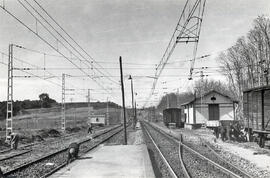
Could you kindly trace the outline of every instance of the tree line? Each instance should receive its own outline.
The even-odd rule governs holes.
[[[30,109],[47,108],[56,107],[60,107],[61,103],[57,103],[54,99],[50,98],[48,94],[47,93],[43,93],[39,95],[39,100],[33,100],[13,101],[13,115],[15,116],[22,112],[23,110]],[[91,102],[90,104],[93,109],[107,108],[107,104],[109,108],[120,108],[122,107],[113,102],[102,102],[96,101],[98,102]],[[70,103],[65,103],[66,107],[67,108],[71,108],[88,107],[88,103],[86,102],[74,102]],[[7,106],[7,102],[5,101],[1,102],[0,103],[0,120],[2,120],[6,118]]]
[[[251,30],[246,35],[239,38],[234,45],[225,51],[221,53],[218,57],[218,61],[222,64],[221,71],[228,79],[231,92],[235,95],[240,103],[241,108],[242,106],[243,96],[243,92],[245,89],[267,85],[269,84],[269,78],[270,56],[270,19],[264,16],[259,16],[253,21],[253,25]]]
[[[203,80],[198,80],[194,82],[194,86],[190,89],[188,91],[181,93],[169,93],[162,97],[157,107],[158,110],[163,110],[167,108],[168,107],[175,108],[179,108],[183,104],[188,102],[192,100],[196,97],[200,97],[200,96],[213,90],[228,96],[232,98],[235,98],[233,94],[231,92],[229,88],[228,84],[225,83],[220,81],[205,79],[201,79]]]
[[[13,115],[15,116],[21,111],[25,109],[29,109],[44,108],[49,108],[57,104],[55,100],[50,98],[48,94],[47,93],[43,93],[39,95],[39,100],[29,100],[17,101],[19,100],[13,101]],[[5,101],[1,102],[0,103],[0,120],[6,118],[7,108],[7,102]]]
[[[234,45],[218,55],[217,60],[221,64],[220,71],[228,80],[227,84],[218,80],[214,80],[204,79],[195,81],[194,84],[193,89],[184,93],[179,94],[175,93],[170,93],[162,97],[157,107],[160,110],[167,108],[168,103],[167,100],[169,100],[169,107],[178,107],[182,104],[191,100],[195,97],[208,92],[213,89],[230,97],[238,101],[239,101],[239,107],[240,115],[242,110],[243,96],[243,92],[245,89],[267,85],[269,85],[270,51],[270,19],[264,16],[258,16],[253,22],[253,26],[249,31],[246,36],[239,37]]]

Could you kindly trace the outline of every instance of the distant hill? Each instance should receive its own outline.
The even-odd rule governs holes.
[[[88,107],[88,103],[86,102],[73,102],[71,103],[66,103],[66,107],[69,108],[75,108],[84,107]],[[107,102],[90,102],[90,106],[94,108],[92,109],[97,109],[106,108],[107,106]],[[120,108],[122,107],[117,104],[113,102],[108,102],[108,107],[111,108]]]
[[[37,100],[25,100],[23,101],[17,101],[13,102],[13,108],[14,116],[19,115],[17,114],[22,114],[26,113],[31,112],[32,109],[34,111],[41,108],[41,101]],[[75,108],[88,107],[88,103],[86,102],[73,102],[71,103],[66,103],[66,107],[67,109],[71,108]],[[0,120],[2,120],[6,118],[6,101],[2,102],[0,102]],[[106,108],[107,106],[107,102],[91,102],[90,105],[93,109],[98,110],[96,109]],[[53,110],[60,110],[61,104],[62,103],[58,103],[54,102],[56,103],[52,103],[50,107],[46,109]],[[113,102],[109,102],[108,104],[109,108],[120,108],[122,107]]]

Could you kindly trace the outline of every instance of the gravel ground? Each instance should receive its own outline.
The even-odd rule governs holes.
[[[207,129],[190,130],[186,129],[182,129],[170,130],[161,123],[153,123],[158,127],[163,129],[175,136],[179,137],[180,133],[182,133],[184,137],[184,140],[195,141],[200,137],[209,142],[212,147],[217,151],[219,155],[229,162],[235,165],[250,174],[254,177],[261,178],[270,178],[270,157],[268,156],[269,152],[268,150],[259,148],[255,143],[251,143],[223,142],[220,139],[216,140],[214,135],[213,135],[211,130]]]
[[[144,138],[143,137],[143,133],[141,129],[140,130],[136,130],[135,135],[135,140],[133,144],[136,145],[145,144]]]
[[[149,137],[145,132],[143,132],[145,143],[147,146],[148,151],[152,164],[155,175],[158,178],[169,178],[171,177],[166,166],[163,162],[163,161],[160,156],[152,142]],[[141,129],[144,130],[144,128]]]
[[[55,168],[67,162],[67,155],[66,151],[65,151],[49,157],[32,165],[21,170],[19,172],[17,171],[13,174],[7,176],[9,177],[30,177],[28,178],[40,177],[49,172]],[[113,133],[112,132],[104,134],[100,137],[94,139],[81,144],[80,147],[80,154],[82,154],[86,151],[93,147],[94,145],[99,144],[101,143],[103,139],[111,135]],[[118,131],[120,129],[119,128],[113,131],[114,133]],[[103,133],[105,131],[100,131],[100,133]]]
[[[201,158],[198,155],[191,152],[184,147],[183,152],[182,158],[183,156],[183,161],[187,169],[191,176],[191,177],[195,177],[202,178],[200,177],[211,178],[218,177],[222,178],[225,177],[229,177],[215,167],[209,164],[208,165],[208,161]],[[205,150],[204,146],[200,143],[200,140],[198,140],[194,137],[190,139],[194,142],[193,146],[197,148],[197,151],[203,152],[201,151],[204,150],[209,153],[209,150]],[[157,134],[156,141],[160,141],[158,143],[163,143],[167,141],[167,142],[171,139],[169,139],[158,132],[154,131]],[[174,153],[174,147],[169,147],[172,149],[169,149],[170,153],[174,155],[174,157],[178,157],[178,153]],[[164,155],[170,160],[174,159],[167,154]],[[178,145],[174,142],[172,143],[177,146],[176,147],[176,151],[178,149]],[[172,163],[173,167],[174,166],[178,163]],[[179,170],[179,168],[174,168],[174,170]],[[159,144],[159,147],[161,148],[163,147]],[[181,178],[184,175],[180,175]],[[162,139],[163,136],[165,140]],[[154,130],[153,128],[151,132]],[[194,144],[194,143],[196,143],[198,144]]]
[[[185,149],[183,149],[183,160],[186,167],[189,173],[192,178],[225,178],[229,177],[225,175],[218,170],[207,164],[207,161],[201,159],[197,156],[191,153]]]
[[[124,142],[124,131],[122,131],[112,137],[111,139],[105,142],[105,145],[122,145]]]
[[[71,137],[59,137],[54,139],[47,142],[42,142],[33,146],[28,148],[28,149],[32,149],[32,151],[26,154],[19,156],[4,161],[0,161],[1,169],[5,172],[19,166],[20,165],[30,162],[50,153],[52,153],[58,150],[68,147],[68,145],[72,142],[78,142],[83,139],[89,138],[91,136],[90,135],[84,132],[79,132],[81,133],[76,134]],[[96,131],[97,134],[102,132],[104,131],[103,129],[99,131]]]
[[[184,177],[183,171],[181,165],[179,158],[179,148],[178,144],[164,136],[165,135],[161,134],[150,127],[146,125],[146,127],[149,132],[155,141],[164,156],[167,160],[174,171],[178,176],[179,177]]]
[[[128,145],[138,145],[145,144],[143,136],[143,133],[141,129],[139,128],[138,128],[134,130],[132,129],[128,129]]]

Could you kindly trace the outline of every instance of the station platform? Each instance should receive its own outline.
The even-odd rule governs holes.
[[[52,178],[154,178],[155,176],[147,149],[146,145],[142,144],[143,145],[125,145],[105,146],[101,146],[93,151],[86,154],[85,155],[59,171],[49,177]]]

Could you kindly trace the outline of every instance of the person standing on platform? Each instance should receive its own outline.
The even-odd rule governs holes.
[[[68,150],[68,154],[67,163],[68,164],[72,161],[78,158],[79,148],[79,144],[76,142],[72,142],[69,146]]]

